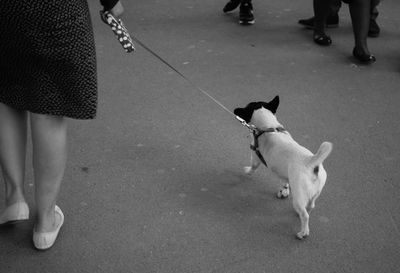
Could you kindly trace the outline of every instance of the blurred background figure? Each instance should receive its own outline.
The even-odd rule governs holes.
[[[381,0],[371,0],[370,15],[369,27],[368,36],[371,37],[378,37],[380,33],[380,28],[376,21],[379,14],[377,7]],[[328,18],[327,16],[325,27],[330,28],[334,28],[338,27],[339,23],[339,17],[338,13],[342,5],[342,0],[333,0],[331,3]],[[307,19],[299,19],[298,23],[310,29],[314,29],[314,24],[315,16]]]
[[[233,11],[238,7],[239,7],[239,23],[243,25],[251,25],[255,23],[255,19],[251,0],[231,0],[223,7],[223,12],[226,13]]]
[[[355,44],[353,51],[353,56],[361,63],[366,64],[370,64],[376,61],[375,55],[370,54],[367,43],[367,38],[371,23],[371,12],[372,0],[348,0],[342,2],[348,3],[350,12],[354,36]],[[337,0],[313,0],[314,16],[314,24],[313,31],[314,29],[313,38],[314,42],[322,46],[329,46],[332,42],[331,38],[325,33],[325,28],[327,24],[327,20],[330,14],[332,3]],[[336,21],[330,21],[331,26],[338,26],[338,17]]]

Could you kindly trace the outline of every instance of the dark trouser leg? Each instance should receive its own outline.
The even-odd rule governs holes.
[[[377,9],[377,6],[380,2],[380,0],[371,0],[370,15],[370,20],[368,36],[371,37],[378,37],[380,33],[380,28],[376,21],[376,17],[377,18],[379,13]]]
[[[314,0],[313,2],[314,14],[315,18],[314,25],[314,35],[323,35],[325,32],[325,23],[330,11],[330,8],[332,0]]]
[[[370,54],[368,49],[367,42],[367,37],[369,28],[370,16],[370,6],[371,0],[353,0],[349,3],[349,7],[351,16],[354,35],[356,52],[364,54]]]
[[[370,11],[371,16],[371,20],[376,20],[377,16],[378,18],[379,13],[377,9],[378,4],[379,6],[380,0],[371,0],[371,9],[370,7],[371,13]]]
[[[336,16],[338,13],[340,9],[342,4],[341,1],[342,0],[332,0],[330,7],[329,17],[330,16]]]

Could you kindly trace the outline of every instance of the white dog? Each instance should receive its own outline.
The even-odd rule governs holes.
[[[309,235],[309,213],[315,206],[315,201],[320,194],[325,184],[327,177],[326,172],[322,165],[323,161],[327,158],[333,148],[331,142],[323,142],[319,148],[315,155],[310,151],[297,143],[278,121],[275,114],[279,104],[279,96],[276,96],[271,102],[253,102],[249,104],[244,108],[238,108],[234,110],[235,114],[254,127],[253,136],[253,143],[251,147],[253,151],[251,158],[251,166],[245,168],[246,174],[252,174],[259,166],[262,162],[267,166],[281,179],[287,183],[284,188],[279,191],[278,197],[287,197],[289,194],[289,185],[292,193],[293,205],[301,220],[301,230],[297,234],[298,239],[302,239]]]

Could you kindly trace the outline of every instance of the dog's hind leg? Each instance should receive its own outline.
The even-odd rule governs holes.
[[[310,213],[315,207],[315,202],[319,195],[319,193],[318,193],[313,197],[312,198],[307,206],[307,211]]]
[[[258,167],[260,166],[261,162],[258,156],[253,152],[251,154],[251,166],[248,166],[244,167],[244,172],[249,175],[253,174]]]
[[[299,202],[299,200],[293,200],[293,204],[294,208],[298,214],[300,218],[301,222],[301,228],[300,232],[297,233],[297,237],[298,239],[302,239],[308,236],[309,234],[309,215],[306,209],[306,204],[301,204],[304,202]]]

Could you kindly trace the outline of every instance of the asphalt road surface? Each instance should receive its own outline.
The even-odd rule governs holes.
[[[126,55],[108,27],[99,20],[99,2],[91,0],[90,4],[97,45],[99,88],[99,107],[97,120],[91,121],[69,121],[69,161],[58,203],[65,213],[65,224],[54,247],[46,252],[36,251],[31,244],[34,212],[32,169],[28,169],[26,183],[27,199],[32,211],[32,219],[14,226],[0,227],[0,273],[133,272],[142,273],[238,273],[285,272],[308,273],[339,272],[388,273],[399,272],[400,264],[400,46],[400,2],[396,0],[381,1],[378,22],[382,29],[380,37],[368,40],[371,51],[378,61],[370,66],[359,66],[351,56],[354,43],[348,6],[344,5],[340,12],[340,28],[327,30],[334,43],[329,47],[320,47],[312,42],[312,33],[297,24],[298,19],[312,17],[312,2],[302,0],[254,1],[256,24],[246,27],[238,25],[238,12],[223,14],[224,1],[140,0],[123,2],[125,8],[124,21],[131,33],[188,78],[192,83],[208,93],[230,110],[256,100],[268,101],[278,94],[282,100],[276,116],[298,142],[315,152],[323,141],[331,141],[335,148],[324,164],[329,177],[310,219],[310,237],[303,241],[294,239],[301,226],[289,199],[279,200],[275,196],[280,184],[267,168],[262,168],[251,178],[243,174],[242,167],[248,164],[250,155],[248,131],[228,112],[138,44],[136,53]],[[5,200],[2,190],[0,200]]]

